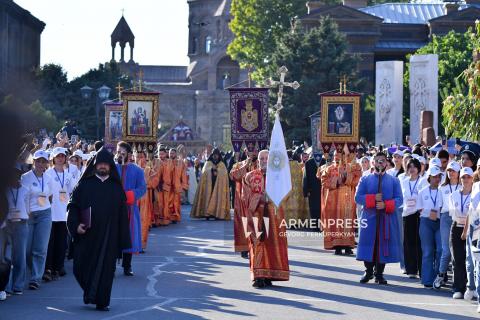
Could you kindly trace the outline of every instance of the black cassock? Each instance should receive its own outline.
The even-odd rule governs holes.
[[[305,167],[303,181],[303,192],[305,197],[307,197],[309,193],[310,195],[308,198],[309,202],[310,216],[311,219],[320,219],[320,210],[321,188],[321,182],[316,176],[319,167],[313,157],[305,162]],[[323,159],[320,165],[320,167],[323,163]]]
[[[104,183],[95,175],[82,178],[73,192],[68,207],[68,229],[73,238],[73,269],[74,275],[84,292],[84,302],[104,307],[109,305],[115,269],[116,259],[120,257],[122,250],[131,247],[128,214],[126,204],[126,196],[120,183],[110,176]],[[80,222],[80,211],[91,207],[91,228],[83,235],[77,234],[77,229]]]

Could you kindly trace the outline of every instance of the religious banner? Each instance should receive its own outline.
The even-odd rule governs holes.
[[[268,115],[268,103],[269,101],[268,88],[230,88],[230,105],[231,127],[231,140],[235,152],[240,152],[245,146],[251,150],[254,148],[261,150],[266,148],[268,143],[269,128]]]
[[[342,149],[347,146],[350,152],[354,152],[359,140],[360,95],[361,94],[321,94],[321,122],[320,139],[324,152],[327,153],[331,151],[335,148]]]
[[[104,103],[105,111],[105,143],[109,145],[114,145],[123,139],[123,102],[119,101],[115,102],[113,101],[109,101]]]
[[[159,92],[129,92],[127,91],[122,93],[124,118],[123,116],[123,137],[126,142],[156,142],[157,140],[158,121],[159,111]]]

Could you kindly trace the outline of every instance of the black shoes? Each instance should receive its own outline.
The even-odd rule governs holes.
[[[338,248],[336,248],[335,251],[335,253],[333,254],[338,255],[342,255],[342,249]]]
[[[126,268],[128,267],[124,268],[124,275],[127,276],[132,276],[134,275],[132,269],[130,267]]]
[[[45,271],[42,277],[42,280],[46,282],[49,282],[53,280],[52,272],[49,270],[45,270]]]
[[[96,308],[96,310],[101,311],[110,311],[110,307],[109,306],[105,306],[97,305]]]
[[[247,251],[242,251],[241,253],[241,257],[245,259],[249,259],[249,252]]]
[[[373,279],[373,275],[370,273],[365,272],[361,279],[360,278],[360,283],[367,283],[371,280]]]
[[[67,274],[64,268],[62,268],[58,273],[59,276],[62,277],[63,277]]]
[[[259,279],[255,280],[252,286],[256,288],[265,288],[266,286],[265,281],[262,279]]]
[[[273,286],[272,281],[268,279],[265,279],[264,281],[266,286]]]
[[[352,249],[350,248],[346,248],[345,251],[345,255],[353,255],[354,254]]]
[[[380,285],[387,285],[387,280],[382,276],[384,275],[380,275],[375,277],[375,283],[379,284]]]
[[[38,284],[34,282],[30,282],[29,285],[29,289],[32,290],[37,290],[39,289],[39,285]]]

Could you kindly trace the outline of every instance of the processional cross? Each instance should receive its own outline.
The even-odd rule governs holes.
[[[141,68],[140,70],[137,74],[139,81],[138,79],[139,88],[139,92],[142,92],[142,82],[144,74],[143,70]]]
[[[120,83],[119,82],[116,88],[118,92],[118,99],[121,100],[121,92],[122,92],[124,88],[122,87]]]
[[[278,95],[277,102],[274,106],[274,109],[275,107],[277,114],[283,107],[282,103],[283,97],[283,93],[284,87],[290,87],[294,89],[294,90],[299,89],[300,85],[297,81],[291,82],[285,82],[285,77],[288,71],[288,70],[285,66],[281,66],[278,71],[280,75],[280,79],[281,80],[277,81],[271,79],[267,79],[265,84],[269,87],[277,87],[278,85],[279,90]]]

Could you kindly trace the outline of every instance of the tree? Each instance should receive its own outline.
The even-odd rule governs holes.
[[[230,24],[230,28],[235,37],[228,47],[227,52],[233,60],[237,60],[242,68],[250,66],[254,68],[253,78],[258,79],[263,79],[266,72],[266,68],[271,62],[271,55],[276,49],[277,43],[281,37],[291,29],[293,18],[306,13],[305,1],[293,0],[232,0],[231,10],[231,14],[233,18]]]
[[[473,40],[474,35],[470,30],[465,33],[457,33],[451,30],[446,36],[438,36],[434,35],[431,42],[416,51],[415,54],[438,54],[439,84],[439,101],[441,101],[453,92],[454,88],[459,88],[467,84],[464,80],[458,78],[467,67],[472,60]],[[410,75],[409,71],[411,65],[407,62],[404,78],[404,133],[409,131],[409,120],[410,115],[409,110],[410,100],[409,81]],[[442,122],[444,126],[450,119],[444,117]],[[443,134],[443,128],[439,128],[439,134]],[[407,55],[407,61],[410,59],[411,55]],[[442,114],[441,109],[439,105],[439,114]]]
[[[298,21],[293,31],[284,35],[272,55],[272,62],[266,70],[271,78],[278,78],[277,71],[278,67],[285,65],[289,71],[286,78],[296,80],[302,85],[298,90],[286,89],[283,102],[284,107],[280,113],[287,142],[292,140],[309,141],[311,137],[310,132],[310,115],[318,111],[320,107],[320,101],[318,93],[337,89],[340,78],[347,74],[350,80],[349,89],[354,90],[360,88],[361,82],[356,76],[356,66],[359,60],[357,56],[348,54],[345,36],[339,32],[336,23],[329,17],[320,18],[319,27],[306,31]]]
[[[470,55],[473,51],[473,60],[465,69],[462,73],[460,79],[452,90],[452,94],[445,98],[443,102],[443,111],[444,124],[447,135],[474,141],[480,141],[480,132],[478,129],[480,125],[480,24],[477,20],[475,33],[470,31],[468,35],[473,49],[468,52]]]

